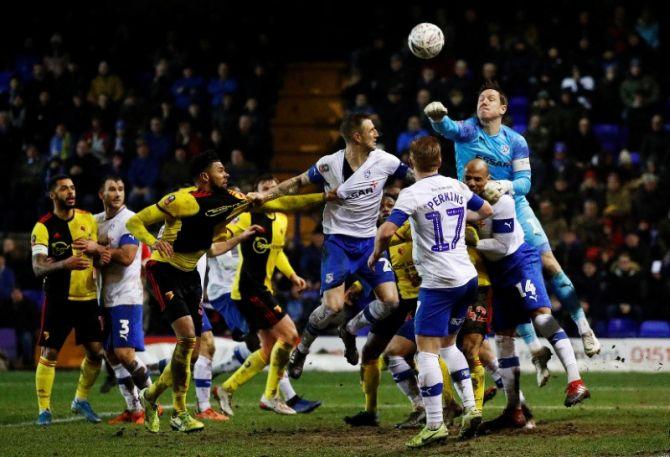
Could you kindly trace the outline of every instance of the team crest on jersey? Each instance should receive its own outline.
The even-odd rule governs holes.
[[[453,327],[458,327],[462,325],[465,319],[466,318],[452,318],[450,321],[450,325],[455,326]]]
[[[166,205],[166,206],[170,204],[174,201],[175,201],[176,197],[174,194],[170,194],[166,199],[165,198],[164,205]]]
[[[44,331],[43,334],[43,338],[45,341],[49,339],[50,335],[51,334],[47,331]]]
[[[508,154],[510,152],[510,148],[509,145],[505,144],[506,145],[502,145],[501,149],[501,153],[506,154]]]
[[[174,293],[173,291],[169,291],[164,294],[168,301],[171,301],[174,297]]]
[[[369,179],[371,176],[371,170],[369,169],[364,172],[364,177],[365,179]]]
[[[329,171],[329,165],[327,164],[321,164],[318,168],[320,173],[325,173]]]
[[[334,278],[334,274],[332,273],[327,273],[325,276],[325,282],[328,284],[332,282],[333,282]]]
[[[266,238],[262,237],[257,237],[254,241],[252,247],[254,251],[258,254],[264,254],[271,247]]]

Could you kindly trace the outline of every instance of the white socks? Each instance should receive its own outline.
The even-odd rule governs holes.
[[[556,320],[549,314],[540,314],[535,317],[534,322],[536,327],[541,335],[548,339],[562,363],[567,373],[568,383],[581,379],[577,364],[575,355],[569,339]]]
[[[278,387],[284,400],[287,401],[297,395],[297,394],[293,388],[287,375],[285,374],[279,381]]]
[[[200,354],[194,365],[193,372],[193,377],[195,385],[196,396],[198,405],[198,411],[201,412],[211,408],[210,399],[212,375],[212,360]]]
[[[426,425],[429,429],[434,430],[438,429],[443,423],[442,397],[443,385],[443,381],[437,354],[425,352],[419,352],[417,355],[417,361],[419,372],[418,379],[426,413]]]
[[[504,388],[507,398],[507,406],[515,409],[520,406],[520,397],[519,388],[520,368],[518,355],[516,351],[514,338],[510,336],[497,335],[495,338],[498,354],[499,371],[502,377]]]
[[[128,371],[121,363],[115,365],[111,365],[115,375],[119,389],[126,403],[126,409],[129,411],[137,411],[142,409],[139,402],[138,391]]]
[[[388,368],[397,386],[410,401],[415,410],[419,407],[423,408],[423,402],[417,387],[417,381],[414,371],[403,357],[399,356],[388,356]]]
[[[454,345],[440,349],[440,355],[444,360],[448,367],[452,380],[459,391],[464,409],[467,410],[475,406],[475,402],[473,388],[468,364],[466,359],[460,350]]]

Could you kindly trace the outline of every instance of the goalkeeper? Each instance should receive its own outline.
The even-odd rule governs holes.
[[[531,186],[531,170],[527,142],[522,136],[501,123],[507,109],[507,98],[498,85],[489,81],[480,88],[477,105],[477,116],[457,123],[447,116],[447,109],[439,102],[433,102],[426,106],[425,111],[435,131],[455,143],[456,165],[459,179],[463,180],[465,164],[478,157],[487,163],[493,180],[486,185],[484,197],[493,203],[504,193],[514,196],[516,214],[523,229],[525,241],[540,252],[543,268],[548,277],[551,288],[562,304],[569,312],[576,324],[582,339],[586,355],[590,357],[600,352],[601,346],[587,320],[573,284],[564,272],[552,252],[545,233],[525,197]],[[518,326],[517,331],[531,349],[536,366],[545,365],[550,355],[548,349],[540,344],[532,325],[528,323]],[[538,383],[543,385],[548,379],[548,371],[544,371],[543,376],[538,376]]]

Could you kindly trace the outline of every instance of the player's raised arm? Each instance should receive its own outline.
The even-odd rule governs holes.
[[[304,210],[323,203],[325,202],[326,197],[324,193],[315,193],[311,194],[279,197],[274,200],[266,202],[260,207],[260,211],[265,211],[269,212],[274,211],[288,212]]]
[[[448,139],[457,142],[462,142],[467,141],[473,137],[476,132],[474,126],[468,121],[461,121],[457,122],[449,118],[447,109],[440,101],[435,101],[430,103],[424,108],[424,112],[431,122],[431,126],[435,132]]]

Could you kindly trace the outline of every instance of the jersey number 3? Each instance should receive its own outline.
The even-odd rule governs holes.
[[[465,214],[465,211],[463,207],[457,207],[445,210],[447,217],[457,217],[456,224],[453,237],[451,242],[445,242],[445,239],[443,231],[443,225],[442,214],[438,211],[429,212],[425,214],[425,219],[432,221],[434,230],[435,244],[430,248],[434,252],[444,252],[455,248],[460,238]]]

